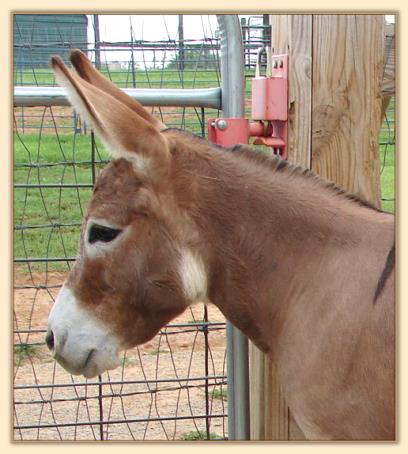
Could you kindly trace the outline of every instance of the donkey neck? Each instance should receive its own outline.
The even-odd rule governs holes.
[[[209,268],[209,300],[219,307],[226,317],[246,334],[261,350],[268,352],[276,342],[276,337],[285,321],[286,309],[294,297],[299,298],[303,290],[300,281],[307,285],[318,270],[325,266],[324,262],[332,259],[333,254],[354,248],[369,237],[373,222],[384,222],[383,215],[325,188],[313,178],[302,176],[299,172],[279,171],[277,162],[261,163],[253,151],[255,159],[205,145],[205,142],[197,141],[195,151],[183,156],[181,166],[195,177],[190,183],[192,202],[190,206],[190,214],[198,227],[202,241],[198,248]],[[298,276],[296,285],[293,277]],[[275,335],[272,341],[271,330]]]

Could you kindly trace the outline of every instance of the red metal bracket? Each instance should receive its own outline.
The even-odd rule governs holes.
[[[248,144],[249,134],[249,121],[244,118],[220,118],[216,119],[208,119],[208,139],[217,144],[225,147],[229,147],[238,144]]]
[[[274,153],[285,159],[287,158],[288,128],[288,55],[271,55],[271,76],[253,77],[252,82],[252,117],[255,121],[251,122],[243,118],[227,118],[209,119],[208,124],[208,138],[215,143],[227,147],[236,144],[247,144],[250,136],[255,138],[253,143],[271,147]]]

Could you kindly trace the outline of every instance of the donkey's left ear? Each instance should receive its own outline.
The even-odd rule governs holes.
[[[66,89],[68,98],[73,106],[88,122],[102,140],[110,153],[116,158],[125,158],[132,161],[137,169],[147,177],[156,180],[164,176],[168,171],[170,160],[170,151],[169,144],[165,136],[152,124],[132,110],[125,104],[114,97],[89,83],[68,69],[60,57],[54,56],[51,61],[58,83]]]
[[[78,49],[71,50],[70,59],[79,76],[91,84],[120,101],[158,129],[158,130],[162,130],[166,129],[166,125],[157,119],[152,115],[137,101],[131,97],[105,77],[95,68],[85,54]]]

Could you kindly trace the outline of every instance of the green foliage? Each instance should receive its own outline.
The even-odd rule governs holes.
[[[178,69],[185,68],[183,69],[206,70],[214,70],[217,65],[217,55],[211,50],[207,48],[200,48],[202,47],[194,49],[186,49],[180,53],[180,51],[174,56],[166,67],[166,69]]]
[[[224,401],[227,401],[227,388],[214,388],[211,392],[210,394],[212,398],[217,399]]]
[[[208,440],[206,431],[200,431],[193,431],[187,432],[181,435],[180,440],[187,441],[197,441]],[[210,433],[210,440],[220,440],[223,438],[222,437],[215,433]]]
[[[21,343],[14,346],[14,363],[17,365],[29,358],[36,356],[38,352],[39,347],[36,345],[25,343]]]

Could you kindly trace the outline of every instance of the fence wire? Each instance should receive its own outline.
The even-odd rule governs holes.
[[[396,64],[395,53],[395,25],[385,23],[385,48],[383,78],[383,92],[382,111],[383,121],[379,137],[380,159],[381,187],[381,198],[382,208],[387,211],[395,211],[395,186],[394,182],[395,178],[395,98],[395,68]]]

